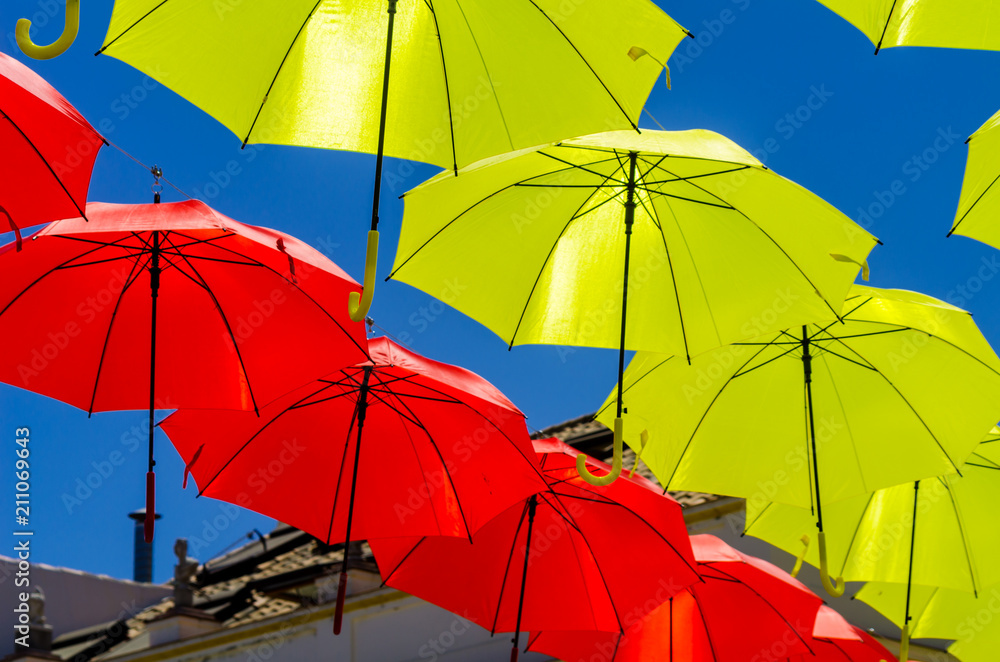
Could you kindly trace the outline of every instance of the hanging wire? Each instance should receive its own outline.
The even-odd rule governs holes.
[[[154,168],[158,168],[158,166],[148,166],[115,143],[105,137],[107,144],[117,150],[140,166],[148,172],[154,172]],[[185,192],[175,185],[168,179],[162,175],[162,170],[157,178],[167,184],[189,200],[194,198]]]
[[[395,336],[379,325],[370,317],[365,318],[369,328],[369,332],[371,332],[372,328],[376,328],[385,336],[389,338],[398,344],[411,350],[413,349],[412,347]]]
[[[659,128],[661,130],[666,131],[662,124],[650,113],[646,107],[643,107],[643,112],[645,112]]]

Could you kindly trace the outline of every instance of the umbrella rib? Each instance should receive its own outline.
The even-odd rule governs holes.
[[[443,47],[443,43],[437,17],[431,0],[425,0],[426,5],[430,11],[434,24],[437,35],[442,67],[448,111],[449,129],[451,141],[451,147],[453,162],[453,171],[457,177],[458,172],[456,139],[454,130],[453,113],[449,81]]]
[[[494,619],[491,629],[491,636],[496,633],[499,614],[503,604],[503,595],[506,587],[511,565],[517,545],[517,540],[529,509],[529,499],[523,500],[522,513],[512,538],[511,548],[500,587]],[[525,556],[530,558],[530,540],[526,542],[525,552]]]
[[[687,197],[676,194],[667,193],[659,189],[652,189],[646,186],[638,185],[636,189],[644,191],[649,194],[653,194],[668,198],[675,199],[714,208],[739,212],[736,208],[729,204],[722,204],[714,203]]]
[[[880,376],[896,393],[926,430],[941,451],[958,474],[962,476],[960,468],[951,457],[947,451],[942,445],[933,432],[909,401],[888,377],[881,370],[875,370],[876,374]],[[845,343],[841,343],[859,357],[870,364],[871,363],[856,350]]]
[[[119,39],[153,13],[167,3],[168,0],[162,0],[162,1],[141,17],[117,36],[105,45],[103,45],[95,55],[101,54],[105,51]]]
[[[53,271],[60,271],[89,266],[94,266],[102,264],[107,264],[112,262],[128,260],[138,258],[144,254],[143,252],[132,254],[126,254],[122,256],[73,264],[65,264],[54,268]]]
[[[580,540],[586,548],[602,581],[606,595],[614,613],[616,621],[618,624],[620,634],[624,634],[625,629],[623,624],[608,581],[604,576],[604,572],[598,559],[586,536],[575,521],[569,518],[557,509],[552,509],[556,514],[570,525],[572,529],[578,531]],[[577,563],[581,570],[583,566],[577,546],[573,536],[569,537],[574,550],[574,554],[577,558]],[[560,495],[554,494],[555,499],[558,501]],[[593,608],[591,612],[593,616]]]
[[[761,519],[771,507],[774,503],[773,501],[769,501],[765,507],[756,515],[752,522],[745,521],[744,526],[744,531],[742,535],[748,534],[753,535],[750,531]]]
[[[402,566],[417,549],[421,545],[427,540],[427,536],[419,538],[421,539],[408,551],[394,568],[390,572],[386,574],[385,578],[382,583],[382,586],[387,586],[389,581],[393,576]]]
[[[671,360],[677,358],[674,356],[669,356],[658,363],[642,375],[634,380],[629,385],[625,386],[623,393],[627,393],[644,379],[660,368]],[[614,402],[610,402],[599,410],[594,416],[594,419],[614,404]]]
[[[198,496],[204,496],[208,489],[214,482],[245,449],[266,430],[280,418],[290,411],[296,405],[320,393],[328,387],[324,387],[316,391],[311,392],[296,402],[278,412],[266,423],[255,432],[223,465],[199,491]]]
[[[815,285],[806,273],[778,242],[773,239],[770,234],[746,214],[717,195],[692,182],[687,182],[704,193],[719,200],[727,205],[731,209],[744,218],[771,242],[799,272],[809,285],[818,293],[820,289]],[[833,307],[826,298],[820,295],[825,304],[836,317],[839,321],[844,318]],[[676,177],[676,174],[665,168],[660,168],[669,174]]]
[[[948,235],[949,236],[955,233],[959,226],[986,195],[1000,179],[1000,173],[998,175],[977,198],[976,200],[955,224],[949,232]]]
[[[717,339],[721,344],[721,338],[713,309],[709,302],[708,294],[706,290],[696,261],[690,247],[674,206],[670,202],[670,196],[663,196],[668,210],[689,257],[697,279],[698,286],[701,291],[702,297],[705,303],[707,312]],[[667,243],[665,235],[662,228],[662,220],[660,231],[665,247]],[[649,204],[655,208],[655,204],[651,197]],[[688,362],[690,365],[690,357],[688,357]],[[678,311],[680,309],[678,299]],[[660,220],[658,214],[656,219]]]
[[[517,324],[509,342],[508,349],[510,349],[514,346],[517,334],[523,322],[525,314],[540,280],[559,242],[576,219],[579,213],[594,196],[600,188],[598,188],[585,199],[564,226],[553,243],[542,264],[527,297]],[[605,184],[611,177],[609,174],[604,180]]]
[[[811,345],[809,346],[813,346],[818,350],[825,355],[831,355],[858,366],[871,371],[877,371],[874,367],[870,366],[849,358],[843,355],[819,344]]]
[[[286,61],[291,51],[297,43],[299,37],[323,1],[324,0],[318,0],[301,25],[278,66],[276,71],[260,104],[246,136],[243,140],[243,147],[247,146],[265,105],[276,81],[281,72]]]
[[[259,409],[248,372],[247,372],[243,357],[228,319],[223,310],[219,301],[205,279],[184,254],[181,254],[181,258],[201,283],[207,293],[212,300],[226,328],[230,340],[239,360],[240,365],[255,412],[259,415]],[[172,240],[165,234],[164,239],[173,246]]]
[[[823,362],[830,375],[830,383],[836,396],[838,404],[844,418],[844,423],[851,446],[856,462],[858,473],[861,477],[867,489],[867,483],[856,443],[849,419],[840,394],[840,390],[836,382],[833,378],[833,373],[824,355],[818,356]],[[823,350],[853,363],[856,363],[829,350]],[[856,364],[862,367],[867,367],[860,364]],[[822,347],[817,344],[816,347]]]
[[[624,108],[584,56],[554,20],[532,0],[527,1],[538,10],[565,39],[580,59],[587,67],[608,94],[636,132],[641,133],[638,126],[628,115]]]
[[[858,535],[860,531],[861,525],[874,500],[876,493],[872,492],[869,496],[868,500],[864,509],[858,519],[843,561],[837,574],[842,575],[844,572],[849,558],[850,560],[852,551],[857,540]]]
[[[623,509],[634,516],[645,526],[664,542],[688,567],[696,576],[699,572],[685,559],[683,555],[665,535],[664,535],[650,522],[646,518],[627,506],[621,503],[611,499],[607,501],[598,501],[591,499],[586,500],[605,505]],[[584,499],[586,498],[562,493],[554,492],[556,499],[564,497],[579,499]]]
[[[649,199],[649,209],[646,208],[646,203],[641,196],[637,196],[643,208],[647,210],[656,221],[657,228],[659,229],[668,263],[672,282],[674,290],[679,322],[680,323],[686,358],[689,364],[691,363],[690,349],[688,343],[686,327],[676,277],[668,244],[663,229],[661,220],[652,199]],[[667,157],[664,156],[660,162]]]
[[[667,184],[681,182],[690,182],[690,180],[723,175],[743,171],[752,167],[748,165],[742,165],[725,170],[686,176],[674,175],[674,179],[643,181],[648,186],[661,186]],[[650,171],[660,167],[658,162]]]
[[[104,361],[108,347],[113,326],[116,319],[119,307],[126,291],[136,282],[140,275],[146,271],[145,264],[136,271],[136,267],[139,267],[140,262],[138,259],[133,265],[128,278],[119,295],[114,308],[110,319],[97,369],[95,376],[90,405],[88,409],[88,416],[93,413],[99,381],[102,373]]]
[[[70,193],[66,186],[35,144],[25,133],[14,120],[0,108],[0,115],[3,115],[27,143],[46,167],[49,172],[72,203],[83,219],[87,220],[86,214]],[[103,141],[103,137],[97,134]]]
[[[712,657],[713,662],[719,662],[718,656],[715,650],[714,638],[710,631],[709,624],[705,616],[703,608],[697,596],[693,590],[688,590],[697,607],[698,614],[706,633],[706,638]],[[673,631],[673,618],[671,618],[671,647],[674,639]]]
[[[897,4],[897,0],[893,0],[893,3],[889,13],[887,16],[885,25],[876,48],[875,54],[877,55],[880,50],[889,26],[891,22],[893,14]]]
[[[963,546],[973,586],[973,594],[978,598],[979,590],[979,579],[977,569],[973,559],[971,547],[967,535],[963,517],[957,501],[953,492],[950,481],[946,478],[937,478],[944,484],[947,489],[952,506],[961,533]]]
[[[90,250],[78,255],[73,256],[59,265],[48,270],[33,281],[28,285],[0,310],[0,316],[7,312],[7,310],[31,289],[43,280],[71,262],[84,256],[89,255],[101,249],[111,247],[111,245],[103,244]]]
[[[402,405],[414,420],[414,424],[425,433],[438,458],[441,465],[445,470],[445,474],[452,488],[456,501],[470,544],[472,540],[472,535],[457,488],[447,467],[447,463],[444,458],[433,436],[427,428],[419,419],[416,413],[403,401],[399,397],[394,398]],[[381,401],[402,417],[406,417],[404,414],[386,400],[384,400],[377,394],[374,396]],[[426,474],[424,473],[424,479],[426,484]]]
[[[313,297],[303,289],[294,281],[290,279],[272,267],[248,255],[243,254],[235,250],[220,245],[216,243],[209,244],[221,250],[240,257],[249,261],[263,268],[276,276],[292,288],[300,293],[314,305],[333,322],[355,347],[363,353],[365,357],[368,357],[367,349],[361,346],[346,330],[339,320],[333,315]],[[183,234],[174,232],[186,238],[190,238]]]
[[[765,361],[745,371],[739,371],[733,375],[734,379],[738,377],[744,376],[775,361],[779,360],[798,350],[801,345],[801,341],[798,347],[794,346],[790,347],[779,355]],[[764,344],[758,354],[768,347],[770,345]],[[773,343],[773,346],[781,346],[777,343]]]
[[[557,172],[570,171],[575,170],[584,172],[602,178],[605,183],[615,174],[620,171],[625,175],[624,166],[618,151],[611,152],[614,158],[619,164],[619,168],[608,175],[601,173],[589,168],[592,166],[610,162],[610,158],[587,163],[582,165],[574,163],[543,151],[539,149],[538,154],[568,166],[564,169],[540,174],[522,181],[529,181],[536,178]],[[617,185],[626,186],[628,181],[614,180]]]
[[[736,374],[757,357],[764,349],[764,347],[746,361],[735,374],[727,380],[715,395],[696,425],[675,464],[674,468],[664,486],[665,490],[669,488],[670,483],[680,466],[680,465],[693,442],[694,438],[713,407],[722,395],[725,390],[734,379]]]
[[[756,596],[769,608],[795,633],[797,637],[806,647],[811,653],[813,652],[808,642],[782,612],[778,609],[749,583],[741,581],[734,575],[712,564],[711,567],[722,575],[731,579],[739,583]],[[694,597],[697,603],[697,596]],[[692,595],[694,596],[693,590]]]
[[[487,79],[489,82],[498,111],[510,146],[510,150],[514,152],[515,148],[512,140],[505,116],[488,67],[483,56],[475,34],[460,3],[456,0],[455,4],[462,16],[463,21],[468,29],[468,33],[472,40],[475,47]],[[437,25],[435,16],[435,27]],[[439,34],[439,44],[440,42],[440,32]]]

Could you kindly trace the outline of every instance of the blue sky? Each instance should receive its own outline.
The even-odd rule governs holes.
[[[933,49],[888,49],[876,57],[866,37],[814,0],[658,0],[661,7],[699,37],[682,43],[671,61],[673,91],[659,81],[646,108],[667,129],[707,128],[724,134],[754,153],[777,172],[811,189],[863,224],[886,243],[871,258],[872,285],[919,290],[969,309],[991,342],[1000,343],[1000,252],[962,237],[945,238],[955,212],[967,153],[964,140],[1000,107],[1000,53]],[[145,163],[158,163],[177,186],[240,221],[283,229],[317,246],[356,278],[361,278],[374,157],[309,149],[260,146],[241,151],[238,140],[219,124],[168,90],[117,60],[91,55],[101,46],[113,1],[91,0],[85,3],[80,37],[70,52],[50,62],[29,62],[111,139]],[[132,531],[126,512],[142,506],[145,457],[133,440],[144,438],[143,412],[87,415],[42,397],[0,384],[0,494],[13,494],[14,429],[32,427],[34,560],[122,577],[131,577]],[[373,313],[379,325],[423,354],[470,368],[491,380],[525,411],[534,429],[594,411],[615,383],[615,352],[523,346],[511,351],[487,330],[403,283],[381,284]],[[272,521],[180,490],[182,464],[164,436],[158,436],[158,508],[165,516],[157,527],[155,580],[171,576],[173,539],[187,536],[194,556],[205,561],[256,528],[267,530]],[[116,202],[149,202],[150,174],[114,150],[106,148],[98,160],[89,199]],[[384,191],[382,218],[382,271],[388,273],[403,207],[395,196],[436,173],[433,167],[415,165],[406,181]],[[54,0],[5,0],[0,18],[0,49],[14,55],[13,26],[20,16],[45,16],[62,5]],[[62,19],[54,19],[37,40],[54,40]],[[165,200],[182,198],[168,187]],[[117,450],[124,464],[109,463]],[[655,126],[647,115],[640,125]]]

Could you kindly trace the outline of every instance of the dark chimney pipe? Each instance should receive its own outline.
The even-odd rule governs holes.
[[[128,514],[129,518],[135,522],[134,533],[134,565],[133,578],[135,582],[151,583],[153,575],[153,545],[145,541],[144,525],[146,514],[145,509],[140,509]],[[162,515],[156,514],[154,519],[161,519]]]

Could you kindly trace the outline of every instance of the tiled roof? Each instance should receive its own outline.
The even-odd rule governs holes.
[[[308,534],[280,523],[263,541],[254,541],[203,565],[196,579],[195,608],[213,617],[222,628],[230,628],[283,615],[316,603],[319,589],[316,582],[338,571],[343,558],[343,545],[327,546]],[[65,659],[93,659],[138,636],[154,621],[170,611],[175,605],[171,596],[122,622],[101,624],[86,630],[61,635],[55,640],[53,653]],[[359,559],[351,562],[354,568],[378,572],[368,545],[362,545]]]

